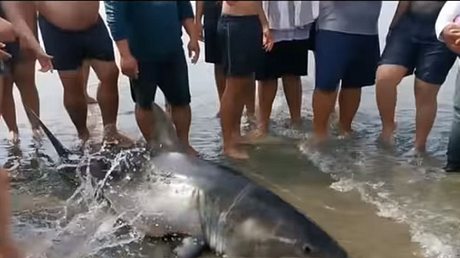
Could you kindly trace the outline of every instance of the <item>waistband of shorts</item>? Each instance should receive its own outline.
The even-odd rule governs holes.
[[[43,15],[39,14],[38,16],[38,20],[43,26],[43,22],[47,26],[51,28],[56,31],[59,31],[65,33],[75,33],[73,34],[83,33],[91,30],[97,27],[101,22],[103,23],[102,17],[99,14],[98,19],[94,24],[87,28],[82,30],[72,30],[64,29],[56,25],[51,22],[46,18]]]
[[[225,14],[223,12],[220,18],[223,21],[259,21],[259,16],[257,15],[235,15]]]

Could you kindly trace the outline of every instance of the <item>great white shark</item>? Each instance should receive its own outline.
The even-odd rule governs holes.
[[[108,178],[106,174],[110,166],[104,159],[95,159],[89,169],[91,175],[98,181],[106,180],[102,194],[109,203],[114,212],[121,214],[126,218],[138,217],[131,226],[151,237],[160,237],[177,234],[185,237],[174,252],[178,258],[198,258],[206,249],[227,257],[279,258],[348,258],[347,252],[334,239],[312,220],[275,194],[231,168],[216,164],[186,154],[180,149],[173,125],[163,110],[153,102],[157,148],[147,154],[143,153],[132,154],[129,161],[131,165],[125,165]],[[42,128],[60,156],[66,158],[70,153],[40,120]]]

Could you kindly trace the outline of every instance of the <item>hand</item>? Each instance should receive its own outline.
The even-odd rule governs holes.
[[[266,28],[263,31],[263,47],[268,53],[272,49],[274,44],[273,39],[271,34],[270,29]]]
[[[442,37],[445,43],[448,44],[454,44],[456,39],[458,38],[458,35],[456,35],[455,31],[459,29],[460,29],[460,26],[456,24],[452,23],[451,23],[444,28],[442,32]]]
[[[121,56],[120,64],[122,73],[127,76],[133,79],[137,79],[139,74],[138,62],[137,61],[132,55],[128,55],[126,56]]]
[[[443,31],[442,36],[446,45],[447,46],[454,52],[458,54],[460,54],[460,26],[455,24],[449,24]]]
[[[198,41],[199,40],[190,40],[188,44],[189,58],[191,58],[192,63],[195,64],[197,63],[200,53],[200,47]]]
[[[196,31],[198,38],[198,40],[203,42],[204,41],[203,32],[203,27],[201,22],[200,21],[196,21],[195,23]]]
[[[5,61],[11,58],[12,57],[11,54],[10,54],[4,50],[2,50],[6,45],[4,43],[0,42],[0,60]]]
[[[53,71],[53,66],[52,61],[51,61],[53,57],[47,54],[44,50],[40,48],[40,49],[37,53],[36,57],[41,67],[39,70],[40,72],[44,72]]]
[[[0,245],[0,257],[11,258],[20,258],[24,257],[22,255],[14,244],[9,240],[6,240],[8,241]]]

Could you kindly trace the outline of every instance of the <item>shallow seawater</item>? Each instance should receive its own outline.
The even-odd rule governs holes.
[[[335,139],[323,149],[314,149],[304,143],[311,129],[311,96],[314,79],[311,75],[303,78],[303,114],[305,118],[305,131],[299,132],[287,129],[288,114],[281,90],[274,106],[272,130],[273,134],[283,139],[281,144],[267,144],[251,148],[251,159],[246,162],[230,162],[221,157],[220,126],[215,116],[217,108],[212,66],[205,64],[202,57],[198,65],[189,65],[192,100],[193,119],[191,131],[192,144],[209,160],[231,165],[261,184],[277,193],[309,216],[340,242],[353,258],[405,258],[416,257],[439,258],[460,258],[460,175],[445,175],[440,168],[444,163],[451,118],[452,100],[457,63],[440,91],[438,117],[429,141],[429,158],[421,159],[410,154],[415,129],[414,120],[413,77],[406,78],[399,89],[398,108],[398,128],[395,151],[384,150],[376,144],[380,123],[376,107],[373,87],[366,88],[363,93],[362,102],[354,127],[356,132],[352,139]],[[78,188],[67,178],[58,173],[58,157],[48,140],[37,143],[32,140],[27,120],[17,91],[15,91],[18,119],[22,142],[14,147],[5,140],[6,132],[4,124],[0,124],[0,163],[12,169],[13,187],[14,232],[24,252],[33,258],[84,257],[171,257],[174,244],[167,244],[157,239],[144,239],[141,233],[126,228],[100,203],[93,198],[97,187],[86,182]],[[37,74],[41,105],[41,118],[65,145],[71,148],[76,144],[75,131],[62,105],[62,90],[56,74]],[[119,122],[121,130],[137,140],[141,138],[134,119],[133,108],[126,79],[120,78],[120,97]],[[395,2],[384,2],[380,24],[382,45],[386,29],[395,9]],[[89,106],[88,126],[100,137],[101,126],[98,106]],[[93,74],[90,78],[90,92],[94,97],[97,80]],[[310,75],[314,73],[314,63],[311,57]],[[162,94],[157,95],[158,102],[163,103]],[[203,257],[215,257],[210,253]]]

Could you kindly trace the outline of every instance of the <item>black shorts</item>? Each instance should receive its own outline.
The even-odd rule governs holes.
[[[0,65],[0,75],[11,75],[14,64],[16,63],[19,57],[20,51],[20,46],[18,41],[14,42],[10,42],[5,44],[6,45],[4,49],[3,50],[10,54],[11,58],[7,60],[2,61]]]
[[[168,103],[174,106],[182,106],[190,104],[191,97],[190,94],[188,74],[188,69],[184,53],[185,52],[181,51],[165,61],[138,62],[139,71],[139,75],[138,79],[130,79],[131,91],[131,95],[134,102],[142,108],[146,109],[150,109],[153,101],[155,100],[156,90],[158,86],[163,93]]]
[[[424,19],[410,14],[406,14],[399,21],[387,37],[386,45],[380,60],[379,65],[399,65],[408,69],[408,75],[415,73],[416,78],[428,83],[436,85],[442,85],[455,61],[456,55],[448,49],[446,45],[438,40],[434,29],[435,19],[425,21]]]
[[[42,16],[39,16],[39,24],[46,51],[49,55],[53,56],[52,62],[55,69],[61,71],[76,70],[80,68],[84,59],[95,59],[103,61],[113,61],[115,60],[112,40],[108,31],[108,30],[100,16],[96,25],[83,31],[72,31],[64,30],[54,25],[48,21]]]
[[[254,75],[260,63],[263,54],[262,41],[262,30],[259,17],[255,15],[247,16],[238,16],[222,15],[219,21],[218,28],[219,41],[222,47],[222,64],[224,71],[227,76],[241,77],[252,76]]]
[[[270,80],[277,79],[285,75],[304,76],[308,74],[308,40],[293,40],[289,41],[282,41],[275,43],[271,51],[269,52],[265,52],[263,56],[262,61],[256,73],[256,80]]]
[[[204,20],[203,24],[204,34],[205,61],[206,63],[221,64],[221,55],[222,53],[220,44],[219,44],[217,31],[219,18],[220,18],[222,6],[219,1],[204,1],[204,10],[203,14]]]

